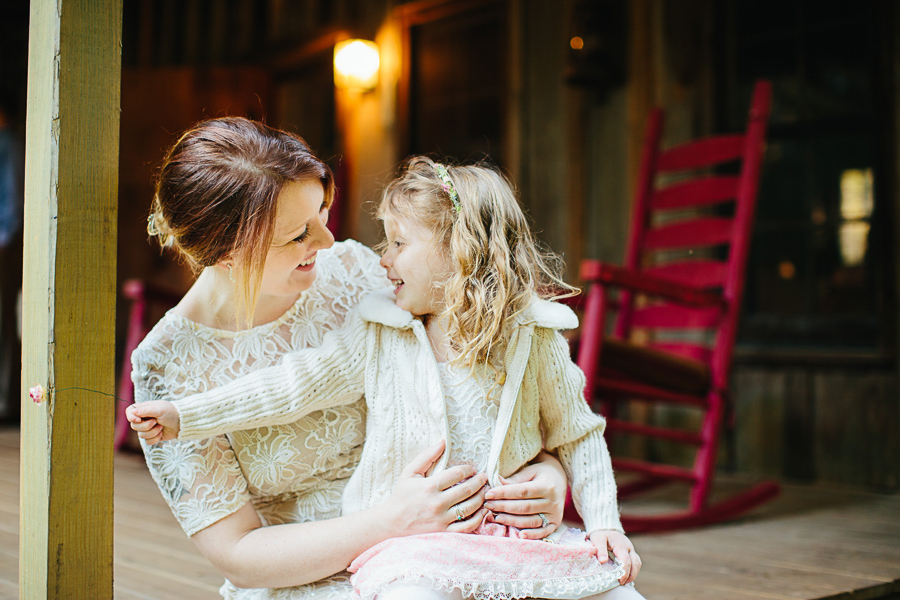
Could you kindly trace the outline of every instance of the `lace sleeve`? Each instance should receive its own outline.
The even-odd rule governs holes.
[[[240,468],[229,441],[224,435],[211,438],[188,442],[176,440],[149,446],[141,442],[149,470],[171,510],[188,537],[235,512],[250,500],[247,481]],[[147,340],[132,355],[132,375],[136,402],[167,398],[202,391],[196,388],[205,379],[191,374],[190,361],[182,361],[168,353],[163,345],[155,346]]]

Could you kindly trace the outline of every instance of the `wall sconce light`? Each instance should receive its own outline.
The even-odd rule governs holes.
[[[353,39],[339,42],[334,47],[334,79],[336,87],[344,89],[372,90],[377,83],[380,62],[378,46],[372,41]]]

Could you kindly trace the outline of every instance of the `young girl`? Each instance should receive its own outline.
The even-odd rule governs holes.
[[[545,541],[520,539],[516,531],[485,519],[476,536],[452,533],[414,535],[385,541],[362,554],[351,565],[355,590],[364,598],[584,598],[607,592],[602,598],[641,598],[632,587],[616,588],[633,581],[642,565],[619,521],[611,464],[603,437],[604,420],[590,411],[583,399],[584,376],[570,359],[567,343],[557,330],[578,326],[570,309],[542,298],[572,290],[555,275],[550,258],[538,250],[509,182],[492,169],[479,166],[448,167],[417,156],[386,189],[379,212],[385,226],[387,246],[381,261],[394,288],[365,297],[340,330],[328,334],[319,348],[288,354],[278,366],[262,369],[214,390],[173,402],[146,402],[128,409],[132,425],[148,443],[175,438],[194,439],[242,428],[281,424],[308,412],[350,401],[364,391],[368,408],[367,433],[360,464],[344,490],[343,513],[355,513],[385,499],[411,457],[440,439],[448,445],[434,472],[462,463],[478,466],[495,486],[545,448],[557,451],[569,476],[574,499],[588,534],[562,526]],[[455,507],[456,519],[463,520],[479,508],[462,503]]]

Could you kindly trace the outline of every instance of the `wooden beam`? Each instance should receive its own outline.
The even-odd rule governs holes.
[[[656,45],[657,39],[653,26],[654,10],[662,10],[656,0],[634,0],[628,4],[629,16],[629,41],[628,62],[629,78],[627,92],[628,147],[627,152],[628,176],[628,197],[633,199],[641,160],[645,126],[649,115],[656,103]]]
[[[83,389],[114,392],[114,343],[116,232],[121,54],[122,0],[31,0],[28,97],[26,131],[24,316],[20,506],[19,590],[21,598],[112,598],[113,490],[113,398]],[[28,399],[27,389],[37,383],[50,390],[49,399],[37,406]]]

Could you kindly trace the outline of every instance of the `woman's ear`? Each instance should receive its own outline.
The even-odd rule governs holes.
[[[233,275],[234,265],[234,261],[232,257],[228,255],[215,264],[216,267],[221,269],[227,273],[229,278],[232,282],[235,282],[234,273]]]

